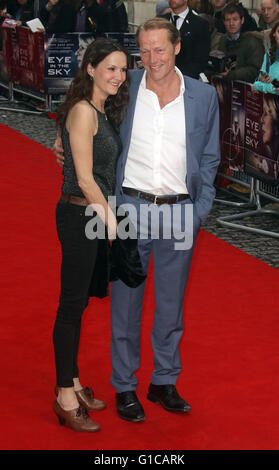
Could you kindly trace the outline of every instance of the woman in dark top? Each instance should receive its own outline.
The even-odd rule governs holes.
[[[82,314],[92,293],[92,281],[97,264],[95,260],[103,257],[101,252],[104,248],[104,239],[94,237],[92,230],[86,231],[92,218],[93,211],[99,227],[106,227],[107,235],[110,240],[115,239],[117,230],[116,218],[108,204],[108,196],[114,194],[116,162],[121,149],[120,141],[117,130],[124,113],[128,100],[127,56],[120,45],[109,39],[100,38],[88,45],[82,64],[71,85],[65,101],[58,110],[57,123],[61,131],[64,153],[64,178],[61,197],[57,205],[56,214],[57,231],[62,250],[61,281],[61,289],[59,305],[53,333],[57,382],[56,390],[57,398],[52,406],[62,426],[67,422],[71,428],[77,431],[96,431],[100,429],[100,425],[90,420],[88,412],[106,407],[103,401],[94,399],[92,391],[89,387],[83,388],[80,383],[77,361]]]

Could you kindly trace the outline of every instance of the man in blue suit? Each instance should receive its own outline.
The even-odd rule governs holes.
[[[130,101],[126,117],[121,127],[123,149],[118,162],[116,192],[118,204],[127,204],[136,209],[137,231],[146,234],[141,238],[138,234],[138,246],[143,266],[146,271],[152,252],[153,256],[156,305],[152,333],[152,343],[154,355],[154,366],[147,398],[153,402],[160,403],[167,411],[186,413],[190,411],[190,405],[179,396],[175,386],[181,367],[179,352],[179,344],[183,329],[183,301],[192,254],[200,223],[205,221],[212,205],[215,194],[213,184],[219,162],[219,116],[215,88],[183,75],[175,66],[175,59],[180,50],[180,35],[176,28],[165,19],[157,18],[146,22],[138,29],[137,38],[145,70],[131,72]],[[135,374],[140,362],[140,326],[144,284],[134,289],[128,287],[121,281],[114,281],[111,287],[111,320],[112,328],[111,353],[113,372],[110,380],[116,391],[117,410],[120,417],[130,421],[141,421],[145,419],[145,413],[136,395],[137,379]],[[174,208],[179,209],[182,224],[187,232],[192,232],[193,244],[185,249],[177,245],[177,240],[173,233],[167,240],[162,233],[171,229],[175,217]],[[148,228],[144,227],[140,216],[148,211],[157,221],[164,205],[169,211],[159,227],[159,236],[154,236]]]
[[[154,355],[154,366],[147,398],[171,412],[188,413],[192,407],[177,393],[176,382],[181,369],[179,344],[183,331],[183,302],[194,245],[200,225],[206,218],[211,208],[215,194],[213,185],[219,161],[219,117],[216,93],[214,88],[195,79],[183,76],[175,64],[175,59],[180,50],[180,34],[173,24],[162,18],[156,18],[146,22],[138,28],[137,36],[141,57],[145,70],[131,71],[130,101],[127,113],[120,130],[123,148],[118,161],[116,188],[117,204],[125,206],[138,231],[138,247],[143,267],[147,271],[151,252],[153,256],[155,295],[156,304],[152,334],[152,343]],[[111,283],[111,324],[112,328],[111,347],[112,373],[111,382],[116,391],[116,405],[119,416],[123,419],[135,422],[145,420],[145,414],[136,394],[137,380],[135,373],[140,365],[140,338],[142,305],[144,294],[144,283],[136,288],[130,288],[120,280]],[[54,149],[60,163],[61,142],[58,137]],[[158,222],[157,232],[151,225],[154,220]],[[185,239],[181,240],[181,234],[185,234]],[[151,216],[151,224],[147,222]]]

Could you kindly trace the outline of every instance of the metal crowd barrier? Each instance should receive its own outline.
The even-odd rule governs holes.
[[[267,192],[260,190],[260,181],[254,178],[251,178],[250,203],[251,206],[256,206],[256,208],[252,210],[239,213],[234,215],[224,216],[217,218],[216,222],[222,226],[236,229],[276,238],[279,238],[279,233],[271,230],[267,230],[246,225],[242,224],[234,223],[234,221],[244,219],[248,217],[262,216],[263,215],[270,214],[279,217],[279,206],[278,211],[273,209],[266,209],[262,207],[261,201],[260,197],[261,195],[279,204],[279,198],[271,195]],[[236,205],[237,203],[231,202],[231,205]],[[247,203],[246,207],[250,205]],[[238,180],[235,178],[236,182]]]
[[[52,112],[52,95],[47,94],[43,94],[39,92],[32,92],[32,91],[16,85],[12,81],[7,84],[0,80],[0,86],[8,91],[8,98],[0,97],[0,110],[16,112],[30,114],[41,114],[44,112]],[[38,103],[42,103],[42,109],[40,110],[36,109],[36,106],[28,102],[24,102],[20,100],[15,99],[15,93],[32,98],[38,101]],[[19,107],[24,104],[25,108]],[[4,106],[8,104],[12,106]],[[18,107],[11,107],[15,105]]]

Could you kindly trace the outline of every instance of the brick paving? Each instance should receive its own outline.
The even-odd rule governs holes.
[[[217,218],[228,215],[232,215],[248,209],[242,209],[215,202],[211,212],[206,222],[203,226],[203,229],[234,246],[255,257],[276,268],[279,268],[279,239],[272,237],[249,232],[240,229],[224,227],[215,222]],[[49,118],[46,114],[35,115],[11,111],[0,110],[0,122],[14,129],[47,147],[51,148],[56,136],[55,122]],[[251,227],[255,227],[272,231],[279,233],[279,208],[278,215],[274,215],[266,214],[254,217],[249,217],[244,220],[241,220],[236,223],[244,223]],[[239,200],[231,195],[225,195],[218,190],[217,194],[219,198],[230,200]],[[271,200],[263,200],[262,205],[270,204]],[[7,105],[0,101],[0,108]],[[6,107],[12,107],[9,103]],[[18,107],[22,108],[22,104]]]

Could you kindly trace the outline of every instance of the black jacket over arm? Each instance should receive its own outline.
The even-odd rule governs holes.
[[[205,71],[208,61],[210,46],[210,39],[209,26],[207,21],[201,18],[190,10],[180,29],[181,39],[181,49],[176,58],[176,65],[181,71],[185,75],[198,79],[200,73]],[[161,16],[169,20],[171,19],[171,14]]]

